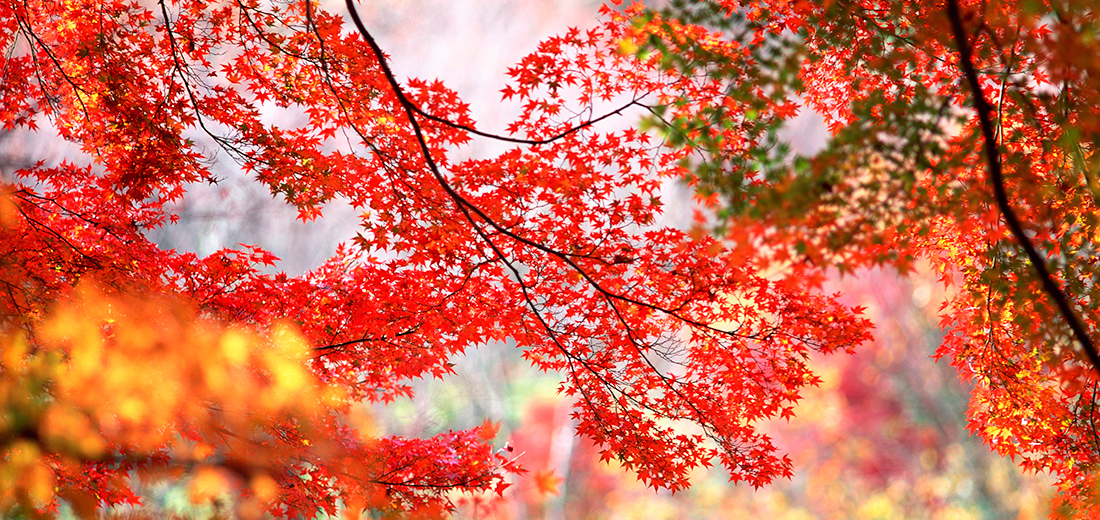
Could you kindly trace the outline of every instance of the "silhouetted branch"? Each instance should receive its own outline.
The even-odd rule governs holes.
[[[980,86],[957,0],[948,0],[947,10],[960,59],[960,65],[965,75],[978,117],[983,137],[983,146],[989,174],[989,179],[994,191],[995,200],[1004,220],[1021,248],[1025,251],[1044,290],[1057,307],[1094,369],[1100,373],[1100,357],[1084,326],[1071,307],[1068,300],[1046,266],[1045,261],[1027,236],[1019,219],[1010,205],[1005,187],[1000,155],[991,117],[992,108],[986,100]]]

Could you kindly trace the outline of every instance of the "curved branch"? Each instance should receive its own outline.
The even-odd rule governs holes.
[[[377,55],[383,71],[393,87],[404,108],[428,120],[482,137],[515,144],[534,145],[550,144],[578,131],[594,125],[616,115],[621,115],[624,111],[633,106],[641,106],[638,102],[646,96],[638,97],[611,111],[550,136],[538,139],[525,139],[512,137],[479,130],[475,127],[455,122],[427,112],[409,101],[405,95],[400,89],[391,70],[385,62],[384,54],[373,38],[362,23],[352,1],[348,0],[346,4],[355,25],[359,32]]]
[[[959,55],[960,66],[963,70],[977,113],[983,137],[983,145],[989,176],[997,205],[1003,218],[1019,245],[1025,252],[1049,299],[1054,302],[1063,318],[1069,326],[1094,370],[1100,373],[1100,355],[1083,324],[1071,307],[1068,299],[1052,276],[1043,258],[1027,236],[1019,219],[1010,204],[1005,187],[999,149],[993,128],[992,117],[993,110],[985,98],[981,89],[957,0],[948,0],[947,11]]]
[[[550,334],[550,338],[555,345],[570,361],[570,368],[572,372],[572,360],[576,359],[605,385],[610,385],[599,373],[582,359],[576,357],[559,341],[552,328],[545,320],[539,311],[519,271],[500,248],[488,237],[484,229],[478,225],[475,215],[500,232],[522,243],[537,246],[547,251],[553,252],[553,250],[507,231],[458,193],[443,176],[428,146],[420,125],[414,117],[418,110],[404,93],[387,63],[385,54],[366,28],[360,18],[352,0],[346,0],[346,5],[354,23],[360,34],[371,48],[377,59],[380,67],[399,102],[404,109],[426,163],[435,178],[479,236],[512,272],[520,286],[525,301],[539,322]],[[589,400],[589,405],[596,409]],[[582,392],[586,400],[588,396]]]
[[[433,176],[445,192],[455,203],[458,208],[475,228],[479,229],[473,216],[477,217],[499,233],[527,246],[557,258],[579,274],[593,289],[610,298],[666,314],[695,327],[728,336],[746,339],[756,339],[756,335],[740,335],[733,331],[727,331],[684,315],[677,310],[638,300],[627,295],[614,292],[604,287],[567,254],[522,236],[505,228],[455,190],[443,175],[428,146],[420,124],[416,119],[418,109],[404,93],[386,61],[385,54],[366,28],[355,9],[354,0],[346,0],[346,5],[358,31],[371,48],[377,59],[382,72],[406,114],[426,163]],[[637,98],[631,103],[638,103]]]
[[[549,334],[551,342],[562,352],[569,364],[569,368],[585,401],[596,416],[597,422],[602,422],[598,410],[589,399],[572,363],[576,361],[613,395],[616,393],[613,385],[584,359],[572,353],[560,342],[551,325],[544,319],[519,271],[500,248],[491,240],[477,220],[483,221],[488,227],[509,238],[559,259],[577,273],[595,290],[603,296],[620,321],[626,328],[631,342],[644,362],[655,371],[667,388],[686,400],[686,396],[648,359],[638,346],[629,325],[614,302],[619,301],[665,313],[693,326],[730,336],[739,336],[736,332],[723,330],[681,314],[674,309],[669,309],[614,292],[604,287],[567,254],[517,234],[505,228],[456,191],[443,175],[429,148],[416,115],[471,131],[480,135],[494,137],[432,116],[422,111],[406,96],[386,60],[385,54],[362,22],[352,0],[346,0],[346,5],[355,27],[374,53],[380,68],[405,112],[427,166],[438,183],[451,199],[479,236],[514,275],[527,305],[538,322]],[[541,141],[506,140],[531,144],[541,144],[555,140],[608,117],[634,104],[642,106],[635,97],[630,103],[611,113],[589,121],[556,137]],[[689,409],[710,438],[721,443],[721,434],[714,431],[702,410],[688,402]],[[655,412],[652,407],[620,391],[621,395],[640,407]]]
[[[531,145],[549,144],[585,128],[596,124],[615,115],[619,115],[628,108],[635,105],[642,106],[638,103],[644,96],[636,98],[614,110],[570,128],[552,136],[540,139],[525,139],[515,138],[478,130],[474,127],[457,123],[428,113],[415,105],[411,105],[414,112],[429,120],[483,137],[509,143]]]

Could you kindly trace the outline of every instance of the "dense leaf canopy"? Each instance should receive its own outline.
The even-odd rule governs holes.
[[[818,381],[806,364],[811,352],[848,351],[870,339],[870,322],[818,288],[825,276],[885,264],[904,272],[927,264],[954,293],[942,308],[943,355],[975,386],[969,418],[973,430],[1026,467],[1058,474],[1066,507],[1093,510],[1091,474],[1100,458],[1095,426],[1096,368],[1090,362],[1097,311],[1093,242],[1100,189],[1092,150],[1100,131],[1096,49],[1100,31],[1091,2],[759,1],[674,2],[662,10],[603,6],[598,25],[548,39],[510,70],[503,98],[520,106],[517,118],[498,134],[478,127],[462,99],[439,81],[397,77],[351,0],[344,18],[308,1],[2,1],[0,7],[0,117],[6,133],[33,130],[72,142],[74,153],[58,164],[34,160],[4,173],[0,206],[0,509],[48,514],[63,499],[85,516],[100,506],[136,502],[131,478],[189,476],[196,501],[231,486],[243,491],[239,514],[305,515],[354,509],[433,515],[450,509],[452,492],[504,491],[507,473],[522,471],[509,449],[495,445],[494,425],[418,439],[379,435],[363,408],[410,395],[412,378],[448,376],[452,357],[486,341],[511,340],[537,368],[561,374],[579,432],[654,488],[682,489],[691,469],[719,462],[734,480],[758,486],[791,474],[791,464],[756,424],[794,413],[800,390]],[[146,233],[176,220],[170,209],[194,183],[219,182],[212,165],[231,161],[311,220],[335,200],[347,200],[362,213],[360,232],[322,265],[299,277],[267,273],[277,259],[258,247],[243,246],[204,257],[159,248]],[[721,238],[659,226],[661,184],[687,177],[713,215]],[[833,133],[826,148],[808,157],[790,153],[781,129],[802,110],[820,113]],[[504,142],[500,155],[466,158],[473,140]],[[611,116],[636,117],[634,128],[610,123]]]
[[[727,237],[746,254],[812,277],[886,263],[905,273],[922,261],[955,293],[941,308],[941,327],[947,334],[937,355],[950,359],[962,377],[975,385],[968,417],[971,429],[1025,468],[1057,474],[1064,506],[1081,514],[1098,515],[1092,489],[1100,448],[1095,423],[1096,384],[1100,361],[1095,348],[1098,306],[1095,240],[1099,195],[1093,151],[1098,141],[1096,80],[1100,63],[1094,56],[1100,28],[1092,2],[996,2],[963,4],[951,2],[780,2],[692,4],[676,3],[666,11],[639,14],[633,26],[640,40],[638,54],[680,74],[700,73],[726,96],[716,103],[686,91],[664,101],[670,108],[653,116],[674,142],[690,147],[691,178],[718,208]],[[833,135],[824,149],[812,155],[792,154],[778,136],[793,114],[791,103],[822,115]]]

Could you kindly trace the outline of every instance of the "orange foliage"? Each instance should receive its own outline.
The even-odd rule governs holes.
[[[1095,168],[1100,132],[1100,64],[1096,51],[1100,25],[1094,2],[858,0],[805,2],[761,1],[672,2],[666,10],[636,10],[632,31],[637,57],[686,82],[651,119],[669,140],[692,149],[690,177],[701,192],[718,194],[721,226],[743,254],[796,278],[823,280],[833,268],[843,273],[884,264],[909,274],[918,261],[927,261],[944,285],[955,289],[938,316],[946,337],[936,354],[951,361],[963,380],[975,386],[968,414],[969,427],[999,453],[1014,459],[1026,470],[1051,472],[1059,478],[1060,500],[1077,516],[1100,517],[1100,507],[1091,488],[1100,455],[1096,426],[1100,287],[1096,283],[1098,193]],[[821,151],[796,155],[783,143],[782,131],[795,114],[791,102],[822,116],[832,135]]]

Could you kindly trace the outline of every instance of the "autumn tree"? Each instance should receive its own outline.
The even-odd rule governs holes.
[[[884,264],[905,272],[927,265],[953,293],[939,314],[946,337],[937,355],[950,361],[961,377],[975,386],[968,413],[969,427],[994,449],[1030,470],[1050,472],[1058,478],[1060,512],[1080,517],[1100,515],[1095,489],[1100,450],[1096,426],[1098,309],[1096,237],[1098,192],[1095,150],[1098,142],[1097,38],[1100,33],[1095,5],[1087,1],[847,1],[766,1],[752,2],[674,2],[664,10],[635,9],[627,46],[636,59],[690,85],[663,98],[649,119],[670,143],[692,150],[683,160],[703,198],[717,210],[719,230],[735,249],[765,265],[811,279]],[[824,150],[806,155],[792,154],[781,138],[781,129],[802,109],[823,117],[832,134]]]
[[[521,471],[511,451],[495,444],[493,423],[421,440],[374,433],[363,406],[409,395],[411,378],[447,376],[451,357],[484,342],[511,338],[535,367],[560,374],[580,432],[651,486],[680,490],[692,468],[721,462],[734,480],[761,485],[790,473],[790,463],[754,425],[762,419],[790,416],[802,388],[817,381],[806,365],[807,353],[852,349],[869,337],[866,319],[796,277],[769,277],[759,270],[762,253],[747,255],[705,235],[656,226],[661,183],[681,177],[695,148],[636,128],[604,127],[610,116],[657,108],[677,96],[719,99],[723,83],[679,72],[630,52],[639,28],[630,18],[604,7],[599,26],[551,38],[511,70],[504,97],[521,102],[521,115],[498,134],[479,128],[458,96],[438,81],[399,78],[350,1],[344,14],[329,13],[307,0],[259,2],[45,0],[0,3],[0,117],[6,132],[30,132],[71,142],[71,156],[4,172],[0,236],[0,362],[0,510],[31,515],[49,515],[62,499],[84,517],[107,505],[139,503],[131,478],[187,478],[194,501],[207,500],[225,488],[241,492],[237,514],[291,516],[369,510],[382,514],[438,515],[450,508],[452,492],[504,491],[507,473]],[[145,232],[176,221],[170,209],[196,183],[218,183],[211,164],[232,161],[309,220],[339,196],[363,212],[360,232],[325,263],[300,277],[264,273],[278,259],[253,245],[201,257],[157,247]],[[498,156],[460,159],[473,139],[501,140],[512,147]],[[283,128],[265,115],[275,110],[295,115],[304,123]]]
[[[361,406],[410,395],[412,378],[447,376],[450,358],[485,341],[511,339],[535,367],[560,374],[580,433],[651,486],[681,490],[691,469],[719,462],[734,480],[759,485],[790,474],[790,463],[755,426],[760,420],[792,415],[801,389],[818,381],[805,365],[808,353],[852,349],[869,338],[869,323],[817,286],[828,275],[884,264],[905,272],[927,264],[954,293],[941,312],[947,338],[939,352],[976,386],[969,415],[971,428],[1027,468],[1057,474],[1066,511],[1100,515],[1092,493],[1100,446],[1094,425],[1097,382],[1095,264],[1097,103],[1096,12],[1087,0],[968,2],[858,0],[673,2],[665,9],[602,7],[598,25],[548,39],[512,69],[502,94],[520,113],[505,129],[481,129],[457,94],[438,81],[399,77],[351,1],[337,14],[308,1],[0,2],[0,117],[6,132],[36,132],[72,143],[71,156],[4,172],[0,214],[0,400],[0,509],[46,515],[63,499],[85,516],[104,505],[138,502],[129,478],[187,478],[196,501],[228,487],[241,491],[240,514],[308,515],[365,509],[431,515],[449,509],[451,492],[503,491],[519,463],[496,440],[491,417],[483,427],[419,439],[376,434]],[[170,207],[195,183],[218,182],[211,164],[233,162],[310,220],[338,198],[362,211],[361,230],[327,262],[301,277],[265,273],[277,259],[256,246],[241,246],[202,258],[157,247],[145,233],[176,221]],[[687,177],[717,216],[722,239],[657,226],[660,184]],[[788,152],[780,130],[802,110],[823,116],[833,135],[825,150],[804,157]],[[497,156],[465,158],[473,140],[495,140],[511,147]],[[272,112],[293,114],[301,125],[271,120]],[[610,124],[643,114],[635,127]]]

